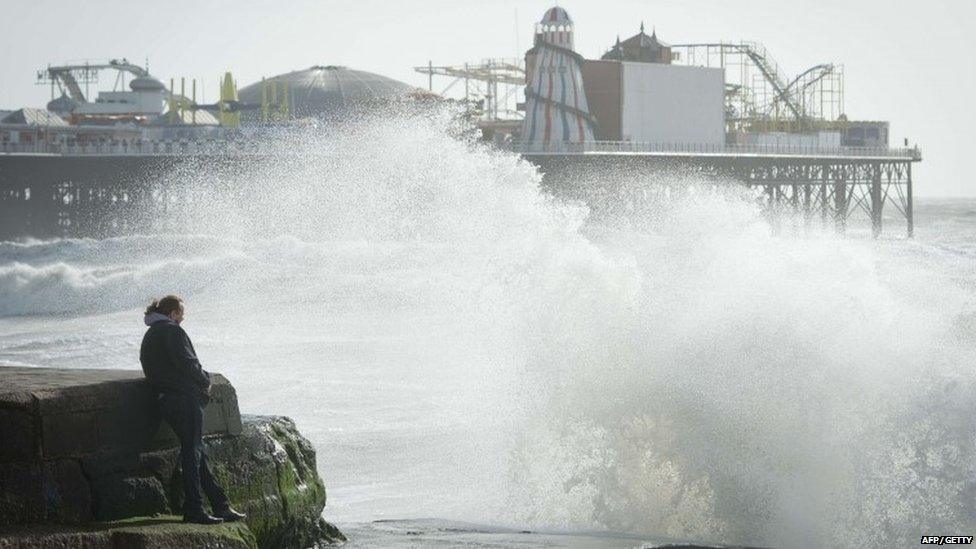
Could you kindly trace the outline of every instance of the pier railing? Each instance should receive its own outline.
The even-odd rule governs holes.
[[[561,142],[546,144],[515,141],[508,144],[511,150],[519,153],[537,155],[574,155],[597,154],[684,156],[758,156],[766,157],[781,156],[785,157],[892,158],[900,158],[921,161],[921,151],[917,148],[861,147],[837,147],[809,146],[786,144],[722,144],[700,143],[659,143],[624,141],[594,141],[583,143],[565,143]]]
[[[504,147],[516,153],[535,155],[622,155],[766,157],[853,158],[895,158],[917,161],[921,160],[921,152],[918,148],[798,146],[781,144],[745,145],[697,143],[655,143],[624,141],[595,141],[584,143],[561,143],[543,144],[514,141]],[[82,144],[36,142],[28,143],[0,142],[0,154],[14,154],[68,156],[171,156],[194,155],[257,155],[281,152],[281,147],[261,140],[183,140],[161,141],[137,140]]]
[[[55,156],[172,156],[195,155],[235,155],[266,154],[276,149],[256,140],[183,140],[161,141],[134,140],[84,144],[48,143],[44,142],[22,143],[0,143],[0,154],[42,155]]]

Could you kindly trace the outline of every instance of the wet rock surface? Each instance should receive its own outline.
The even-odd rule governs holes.
[[[248,523],[262,547],[309,547],[324,539],[330,541],[341,541],[345,539],[339,531],[320,516],[327,500],[325,486],[316,469],[315,452],[309,441],[300,435],[291,419],[279,416],[244,416],[242,436],[208,441],[208,454],[212,459],[214,473],[231,498],[249,518]],[[181,489],[174,485],[171,494],[172,498],[182,497]]]
[[[253,549],[258,547],[256,540],[246,524],[234,523],[211,526],[183,524],[178,516],[141,517],[122,521],[84,525],[33,525],[8,528],[0,539],[0,549],[26,548],[37,549],[71,549],[79,547],[94,549],[168,548],[205,547],[209,549]]]
[[[154,398],[139,371],[97,370],[72,370],[0,367],[0,439],[6,442],[0,446],[0,547],[68,547],[80,545],[95,547],[311,547],[345,540],[340,531],[320,517],[326,501],[325,487],[317,472],[314,450],[288,417],[239,415],[235,390],[225,378],[215,374],[211,401],[204,413],[205,442],[211,466],[235,507],[249,515],[246,525],[225,525],[231,530],[213,530],[158,518],[181,513],[182,491],[178,444],[171,430],[160,420]]]

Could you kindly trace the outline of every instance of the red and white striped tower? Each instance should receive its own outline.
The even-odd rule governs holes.
[[[567,143],[585,143],[594,140],[595,121],[589,112],[583,85],[581,70],[583,58],[574,51],[573,23],[565,10],[557,6],[548,10],[536,27],[534,47],[526,53],[526,114],[522,130],[522,140],[532,148],[555,146]]]

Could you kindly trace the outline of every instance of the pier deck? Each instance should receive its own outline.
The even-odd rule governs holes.
[[[738,183],[756,191],[775,229],[786,214],[833,224],[839,232],[846,229],[850,217],[864,213],[876,237],[882,233],[885,207],[891,207],[905,220],[908,237],[914,233],[912,164],[922,159],[919,149],[867,148],[823,148],[743,145],[661,144],[599,141],[585,144],[542,148],[514,142],[508,147],[541,169],[544,187],[551,192],[590,202],[623,201],[638,207],[679,182],[692,178],[696,183],[718,187]],[[0,143],[0,238],[74,236],[106,236],[146,229],[145,220],[160,210],[173,211],[190,198],[161,176],[181,167],[218,168],[217,179],[259,161],[288,155],[289,151],[257,141],[141,141],[82,146]]]

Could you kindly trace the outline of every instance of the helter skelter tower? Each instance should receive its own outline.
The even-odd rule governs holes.
[[[549,9],[536,26],[534,45],[526,54],[526,113],[522,130],[522,140],[531,148],[571,143],[585,143],[594,140],[595,120],[589,112],[583,85],[581,69],[584,58],[573,50],[573,23],[565,10],[558,6]]]

